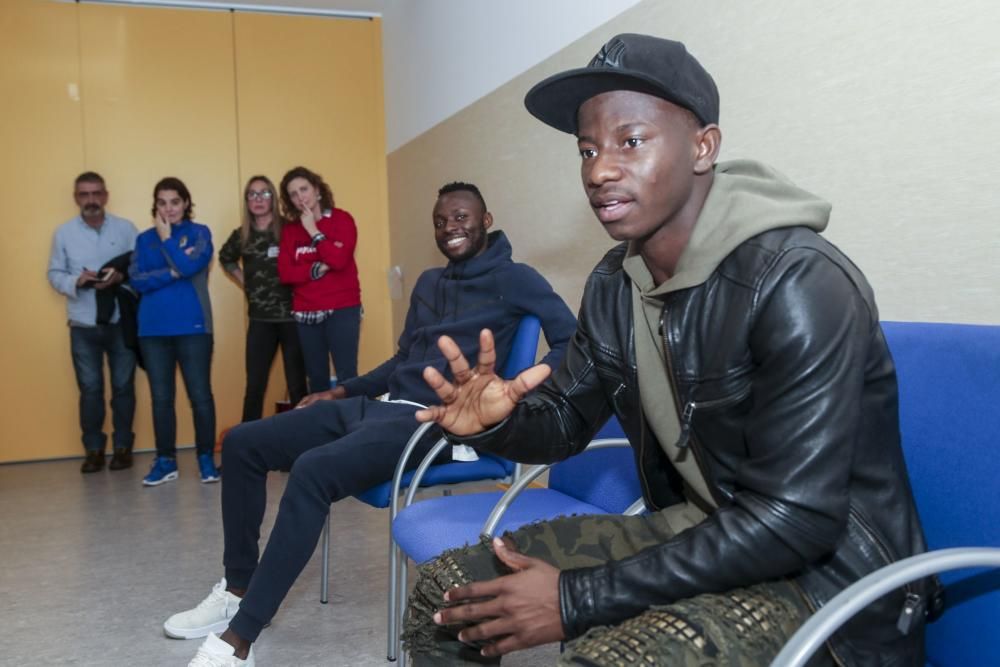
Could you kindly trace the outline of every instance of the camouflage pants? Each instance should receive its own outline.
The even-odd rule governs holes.
[[[596,667],[627,665],[661,665],[691,667],[765,667],[811,612],[792,584],[777,580],[719,594],[705,594],[650,609],[615,626],[597,627],[568,642],[557,664]],[[415,665],[498,664],[499,660],[481,657],[478,648],[457,641],[458,627],[437,627],[431,617],[442,604],[444,591],[455,586],[508,574],[509,570],[493,555],[488,543],[448,551],[422,567],[409,601],[404,640]],[[588,567],[624,558],[669,539],[675,534],[665,517],[657,513],[634,517],[614,515],[567,517],[526,526],[508,535],[522,553],[546,561],[561,569]],[[809,665],[828,665],[828,657],[822,655]]]

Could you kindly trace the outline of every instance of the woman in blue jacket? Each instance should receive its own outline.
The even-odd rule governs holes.
[[[138,236],[130,270],[131,285],[141,294],[138,313],[139,342],[150,386],[157,457],[143,484],[153,486],[177,479],[175,392],[175,369],[179,365],[192,408],[199,469],[202,483],[219,481],[219,473],[214,463],[215,409],[210,380],[213,343],[211,307],[207,287],[207,274],[213,251],[210,228],[192,221],[193,202],[185,184],[177,178],[167,177],[158,182],[154,188],[153,227]]]

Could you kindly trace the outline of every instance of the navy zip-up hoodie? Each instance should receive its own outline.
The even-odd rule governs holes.
[[[423,380],[422,373],[425,366],[433,366],[450,379],[451,374],[436,344],[440,335],[447,335],[454,339],[468,359],[474,364],[478,354],[480,330],[487,328],[493,332],[496,342],[497,368],[502,368],[510,349],[518,323],[525,314],[539,317],[550,351],[541,361],[554,369],[559,365],[569,339],[576,330],[576,320],[566,304],[537,271],[527,265],[513,262],[511,245],[502,230],[488,234],[488,248],[480,255],[458,263],[449,262],[445,267],[430,269],[421,274],[412,292],[404,329],[399,339],[397,354],[370,372],[342,383],[349,396],[363,395],[373,397],[389,392],[390,398],[408,400],[427,405],[437,403],[437,397]]]

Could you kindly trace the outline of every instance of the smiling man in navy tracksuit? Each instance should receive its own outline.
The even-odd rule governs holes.
[[[168,636],[182,638],[208,637],[197,654],[214,665],[252,665],[251,645],[272,617],[314,550],[331,503],[390,479],[404,446],[416,426],[413,403],[427,404],[437,399],[422,379],[423,368],[431,365],[444,373],[447,364],[435,343],[446,332],[467,354],[478,348],[480,332],[487,327],[496,333],[497,364],[502,366],[521,318],[529,313],[540,318],[550,350],[541,362],[556,368],[577,324],[569,308],[537,271],[511,260],[511,247],[503,231],[487,232],[493,220],[477,187],[454,182],[441,188],[433,213],[435,240],[449,264],[423,272],[415,285],[397,353],[370,373],[348,381],[331,390],[306,397],[297,410],[234,428],[224,442],[223,516],[225,536],[225,577],[198,607],[172,616],[163,626]],[[268,471],[290,469],[291,473],[267,548],[258,562],[258,538],[265,505],[265,482]],[[441,434],[433,428],[411,460],[415,466]],[[373,400],[388,392],[390,401]]]

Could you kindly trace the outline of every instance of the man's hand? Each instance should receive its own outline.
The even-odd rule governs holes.
[[[448,361],[454,380],[451,384],[434,368],[428,366],[423,373],[424,379],[444,404],[416,411],[416,419],[421,422],[433,421],[449,432],[459,436],[472,435],[483,431],[505,419],[512,411],[519,399],[546,379],[552,370],[546,364],[540,364],[527,369],[510,381],[504,380],[495,374],[496,354],[492,332],[485,328],[480,334],[480,347],[477,366],[472,370],[457,344],[448,336],[439,337],[438,347]]]
[[[546,562],[520,554],[513,545],[500,538],[494,538],[493,545],[496,556],[515,572],[490,581],[478,582],[449,590],[445,595],[445,601],[450,604],[461,603],[442,609],[434,615],[434,622],[441,625],[474,623],[459,633],[459,640],[468,643],[487,643],[481,651],[482,655],[490,657],[565,639],[560,612],[558,583],[559,570]]]
[[[97,273],[90,270],[84,269],[77,279],[76,284],[78,288],[97,281],[99,277]]]
[[[124,278],[122,273],[114,269],[109,269],[102,275],[106,275],[105,279],[94,284],[95,289],[101,290],[118,284],[122,282]]]
[[[321,401],[330,400],[336,400],[346,398],[346,391],[342,385],[329,390],[313,393],[306,396],[294,407],[297,409],[304,408]]]

